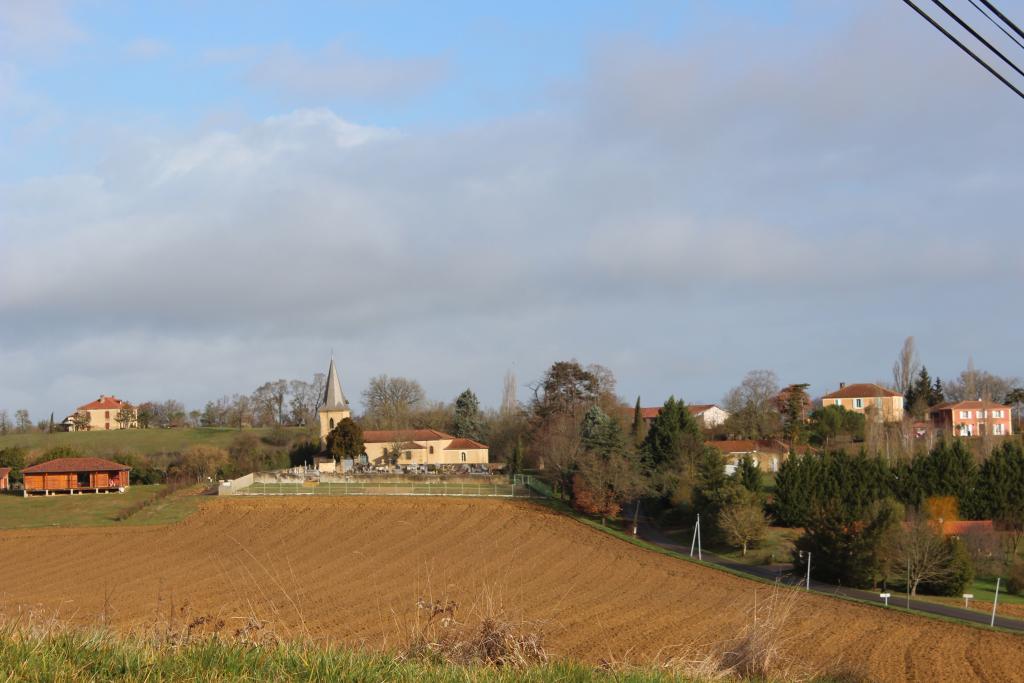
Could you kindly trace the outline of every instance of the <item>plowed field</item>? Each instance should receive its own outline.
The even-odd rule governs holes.
[[[230,621],[254,614],[269,620],[280,633],[304,633],[320,639],[377,647],[399,642],[418,613],[416,603],[421,597],[452,598],[468,611],[486,595],[512,615],[542,624],[552,653],[596,663],[606,659],[642,663],[672,654],[674,646],[723,642],[746,624],[757,592],[763,602],[770,587],[640,549],[523,501],[378,498],[214,500],[182,523],[164,527],[55,529],[0,532],[0,610],[53,613],[78,624],[102,621],[127,630],[170,619],[170,613],[212,614]],[[876,681],[1010,681],[1024,678],[1024,638],[802,594],[784,628],[789,652],[817,669],[853,666]]]

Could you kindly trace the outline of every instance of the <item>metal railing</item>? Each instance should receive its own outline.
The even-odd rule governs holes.
[[[278,496],[294,496],[298,495],[323,496],[395,495],[414,496],[494,497],[516,498],[545,496],[529,480],[516,477],[509,481],[453,482],[443,481],[385,481],[375,482],[371,480],[341,481],[324,481],[308,480],[302,481],[254,482],[242,489],[233,491],[233,495]]]

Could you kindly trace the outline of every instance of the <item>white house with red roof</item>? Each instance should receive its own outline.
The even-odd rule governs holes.
[[[80,406],[62,422],[62,426],[68,431],[92,431],[137,428],[137,409],[133,405],[114,396],[101,395],[98,399]]]
[[[731,414],[716,404],[687,404],[686,407],[689,413],[698,420],[702,427],[707,428],[712,428],[721,425]],[[649,425],[660,413],[662,407],[653,407],[641,408],[641,418]]]

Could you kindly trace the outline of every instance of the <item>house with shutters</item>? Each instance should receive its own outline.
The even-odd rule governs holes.
[[[133,405],[114,396],[101,395],[98,399],[78,407],[74,412],[62,421],[62,427],[67,431],[88,431],[111,430],[134,428],[138,427],[137,416],[137,410]]]
[[[988,435],[1005,436],[1012,434],[1012,410],[1009,406],[990,401],[976,400],[941,403],[929,408],[927,415],[935,430],[950,436],[962,436],[967,437]]]
[[[900,394],[874,383],[860,383],[852,384],[840,383],[838,390],[824,395],[821,400],[822,407],[834,406],[840,406],[848,410],[864,414],[886,422],[898,422],[902,420],[904,415],[904,397]]]

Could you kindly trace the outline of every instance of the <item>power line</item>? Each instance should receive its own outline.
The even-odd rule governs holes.
[[[1024,72],[1014,63],[995,47],[950,9],[940,0],[931,0],[936,5],[968,32],[1019,74],[1024,77]]]
[[[985,6],[993,12],[1006,24],[1011,28],[1022,38],[1024,38],[1024,32],[1012,21],[1007,17],[996,7],[988,0],[980,0]]]
[[[917,6],[912,0],[902,0],[909,6],[952,42],[1021,98],[1024,99],[1024,93],[965,45],[931,17]]]
[[[995,26],[1014,42],[1024,50],[1024,43],[1022,43],[1001,24],[995,20],[992,16],[976,3],[975,0],[967,0],[973,6],[987,19]]]

